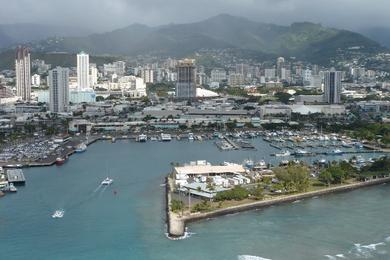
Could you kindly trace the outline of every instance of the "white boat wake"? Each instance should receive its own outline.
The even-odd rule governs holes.
[[[271,260],[273,259],[264,258],[259,256],[245,255],[239,255],[238,258],[238,260]]]

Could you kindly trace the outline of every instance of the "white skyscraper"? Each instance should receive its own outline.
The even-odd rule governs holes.
[[[23,47],[18,47],[16,53],[15,67],[16,79],[16,92],[17,96],[21,97],[23,101],[30,101],[31,95],[31,72],[30,53],[28,49]]]
[[[66,112],[69,104],[69,69],[67,68],[58,67],[49,71],[49,110],[53,113],[57,113]]]
[[[83,52],[82,52],[77,55],[77,78],[78,90],[81,90],[86,89],[90,87],[89,80],[89,55]]]
[[[341,98],[342,86],[341,82],[342,76],[342,72],[338,71],[328,71],[324,72],[324,101],[329,104],[337,104],[341,102]]]

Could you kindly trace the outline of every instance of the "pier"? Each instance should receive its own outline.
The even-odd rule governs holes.
[[[299,200],[310,198],[318,196],[343,192],[350,191],[357,189],[381,184],[390,182],[390,177],[384,177],[362,182],[339,186],[330,188],[326,188],[321,190],[291,195],[281,196],[277,198],[260,201],[256,201],[236,206],[216,210],[204,213],[196,213],[185,216],[180,216],[170,211],[170,200],[167,200],[167,211],[168,235],[173,238],[181,237],[185,235],[186,227],[187,223],[192,223],[201,220],[227,215],[251,210],[258,209],[280,204],[289,203]],[[170,197],[171,188],[169,186],[169,178],[167,178],[167,189],[166,187],[167,197]]]
[[[16,185],[24,185],[26,180],[22,170],[20,169],[9,169],[6,171],[7,177],[8,182],[13,184]]]

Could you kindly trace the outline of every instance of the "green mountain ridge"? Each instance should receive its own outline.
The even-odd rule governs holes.
[[[132,56],[144,54],[179,57],[191,55],[195,52],[202,49],[232,49],[241,50],[248,53],[255,53],[259,56],[281,55],[286,56],[292,56],[305,60],[322,63],[327,63],[331,60],[342,50],[347,50],[354,46],[357,52],[371,54],[387,50],[378,43],[360,34],[349,31],[325,27],[321,25],[307,22],[294,23],[289,26],[284,26],[265,23],[255,22],[245,18],[222,14],[199,22],[184,24],[172,24],[155,27],[138,24],[134,24],[124,28],[105,33],[91,35],[84,37],[59,37],[37,42],[31,44],[33,51],[42,52],[63,52],[76,53],[83,50],[93,55],[101,55]]]

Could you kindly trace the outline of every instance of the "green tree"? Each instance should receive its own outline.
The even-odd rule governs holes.
[[[261,185],[257,185],[256,187],[251,190],[250,191],[250,195],[254,197],[254,199],[258,200],[262,200],[264,197],[264,189]]]
[[[330,184],[334,181],[332,173],[327,169],[324,170],[320,173],[318,177],[319,181],[324,183],[328,186],[330,186]]]
[[[290,166],[276,168],[274,171],[277,178],[280,182],[283,187],[286,191],[290,192],[294,191],[303,192],[307,190],[310,184],[309,177],[309,170],[306,166],[300,165],[288,165]]]

